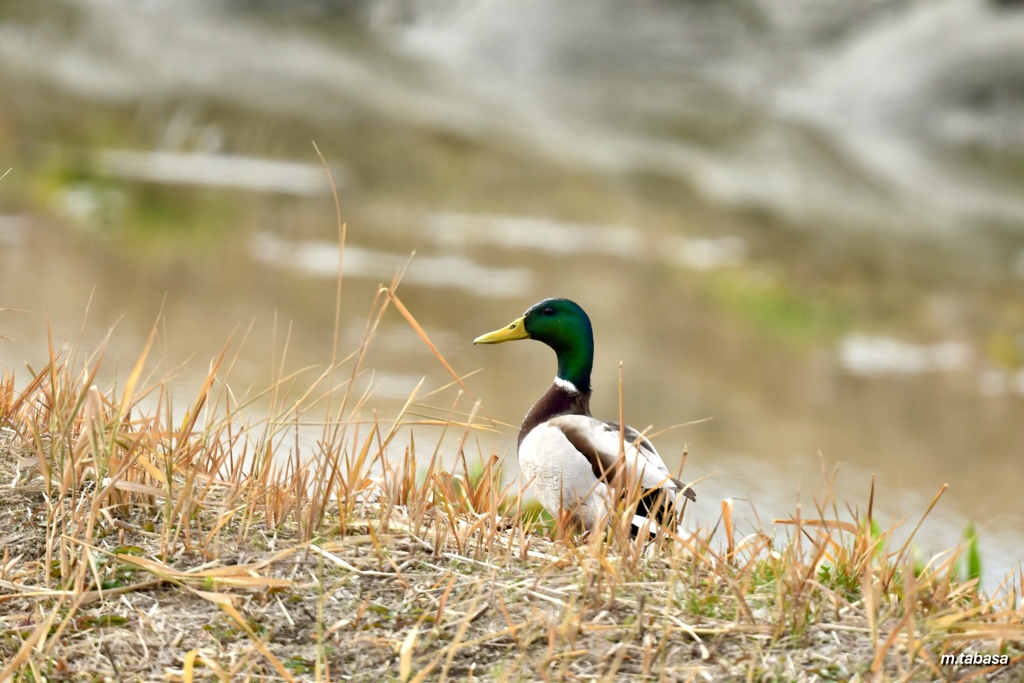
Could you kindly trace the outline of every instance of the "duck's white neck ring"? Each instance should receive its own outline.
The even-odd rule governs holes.
[[[554,379],[554,384],[564,390],[572,394],[580,394],[580,392],[576,385],[569,381],[556,376]]]

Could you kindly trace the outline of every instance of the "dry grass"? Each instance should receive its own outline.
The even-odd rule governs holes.
[[[119,390],[96,388],[102,352],[76,369],[73,353],[50,351],[48,363],[19,391],[10,372],[0,381],[0,547],[0,680],[462,680],[786,680],[1019,679],[1024,626],[1017,579],[991,598],[957,577],[963,549],[956,549],[914,568],[909,542],[890,549],[890,532],[872,531],[870,502],[863,523],[842,522],[838,505],[827,489],[813,519],[791,518],[785,539],[758,533],[736,539],[731,501],[723,501],[717,527],[640,544],[630,540],[625,523],[585,540],[539,522],[514,485],[502,485],[496,456],[469,467],[464,448],[473,430],[493,427],[454,376],[451,407],[440,419],[414,394],[393,421],[359,421],[368,397],[351,391],[379,319],[392,306],[430,343],[392,288],[381,289],[359,349],[298,393],[295,377],[282,377],[265,393],[272,406],[267,420],[247,423],[244,410],[256,397],[237,400],[221,381],[231,366],[226,352],[216,359],[183,418],[175,420],[166,381],[144,377],[148,347]],[[419,463],[412,430],[459,434],[458,452]],[[315,450],[302,453],[292,444],[296,427],[314,407],[329,414]],[[999,668],[941,666],[941,655],[963,651],[1006,653],[1013,663]]]
[[[638,544],[628,536],[629,505],[607,532],[583,539],[538,517],[514,484],[503,484],[498,457],[467,454],[472,434],[497,427],[396,295],[398,277],[375,298],[360,345],[309,382],[281,372],[263,394],[237,398],[227,386],[233,361],[225,345],[184,414],[176,413],[167,377],[146,373],[157,328],[121,387],[98,388],[103,349],[80,362],[75,349],[49,350],[47,363],[22,386],[5,370],[0,387],[0,682],[54,680],[309,680],[313,681],[544,680],[1019,680],[1023,675],[1024,627],[1019,574],[989,597],[957,570],[968,550],[959,547],[916,567],[909,542],[895,546],[888,532],[875,531],[870,501],[865,515],[840,508],[827,481],[813,518],[778,520],[788,535],[759,531],[738,539],[730,500],[723,501],[717,525]],[[362,420],[371,397],[354,389],[378,325],[390,308],[402,316],[452,376],[451,384],[429,397],[415,391],[392,419]],[[1012,663],[998,668],[942,666],[942,655],[967,651],[1006,654]],[[298,433],[320,425],[315,447],[301,447]],[[249,418],[255,402],[271,405],[262,421]],[[425,434],[437,443],[427,458],[417,449]]]

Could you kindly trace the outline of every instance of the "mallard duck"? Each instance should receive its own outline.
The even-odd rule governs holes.
[[[641,494],[632,526],[634,535],[646,525],[650,531],[660,525],[675,527],[682,496],[695,501],[695,493],[688,485],[674,478],[649,440],[632,427],[620,428],[620,423],[599,421],[590,414],[591,379],[594,351],[594,340],[590,319],[578,304],[562,297],[543,300],[529,308],[524,315],[503,328],[476,338],[473,344],[492,344],[521,339],[532,339],[543,342],[555,351],[557,358],[557,373],[551,386],[527,413],[518,436],[518,457],[521,469],[543,507],[557,519],[573,519],[588,531],[599,527],[613,508],[612,491],[622,490],[625,480],[639,486]]]

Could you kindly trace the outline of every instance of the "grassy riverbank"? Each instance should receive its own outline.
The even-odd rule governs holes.
[[[498,429],[454,372],[449,396],[412,394],[400,414],[368,418],[370,397],[353,390],[381,316],[401,314],[447,369],[451,370],[395,294],[395,285],[380,292],[359,347],[306,386],[286,375],[260,396],[237,397],[226,387],[233,359],[226,353],[214,361],[186,412],[175,406],[166,381],[146,371],[152,340],[129,375],[101,389],[102,350],[85,359],[74,349],[50,350],[48,363],[19,382],[7,371],[0,388],[0,681],[85,680],[355,680],[359,681],[496,680],[1019,680],[1024,674],[1024,626],[1019,575],[990,596],[978,590],[975,552],[968,544],[924,561],[915,557],[912,540],[899,543],[873,523],[871,491],[857,510],[833,498],[828,480],[815,505],[764,531],[741,535],[734,526],[731,501],[699,500],[702,510],[721,510],[717,524],[639,546],[621,529],[582,540],[545,522],[519,495],[518,484],[503,485],[498,457],[476,454],[480,431]],[[992,654],[1009,660],[1004,666],[942,664],[944,655]],[[322,430],[312,447],[299,440],[300,426]],[[268,404],[267,419],[251,421],[252,404]]]

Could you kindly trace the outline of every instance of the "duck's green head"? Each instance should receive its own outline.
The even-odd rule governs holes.
[[[594,344],[591,322],[582,308],[573,301],[562,298],[554,298],[541,301],[529,308],[524,315],[503,328],[474,339],[474,344],[491,344],[521,339],[533,339],[543,342],[555,351],[558,359],[558,378],[572,384],[578,391],[589,393],[591,389],[590,380],[593,362]]]

